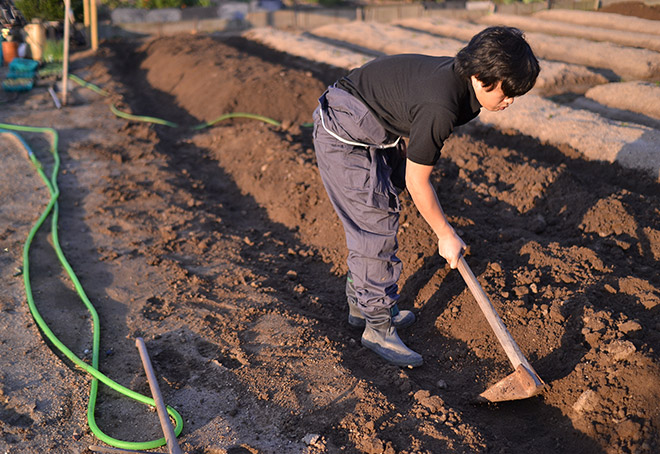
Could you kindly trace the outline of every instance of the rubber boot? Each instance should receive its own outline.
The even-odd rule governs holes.
[[[346,293],[349,310],[348,321],[349,325],[358,328],[364,328],[366,324],[364,316],[359,308],[351,274],[349,272],[347,276],[346,287]],[[390,313],[394,326],[398,329],[403,329],[413,324],[417,320],[413,312],[406,310],[399,310],[398,305],[396,304],[390,309]]]
[[[423,363],[423,359],[421,355],[408,348],[399,337],[390,315],[388,311],[384,310],[376,314],[370,314],[366,320],[366,324],[361,341],[362,345],[371,350],[390,363],[402,367],[420,367]]]

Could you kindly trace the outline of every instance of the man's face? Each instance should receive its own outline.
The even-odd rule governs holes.
[[[503,92],[501,86],[502,84],[500,80],[494,87],[490,86],[486,86],[473,75],[471,79],[477,100],[478,100],[482,107],[490,111],[500,111],[506,108],[513,103],[514,98],[506,96]]]

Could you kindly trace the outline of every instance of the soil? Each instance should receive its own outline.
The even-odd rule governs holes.
[[[135,337],[144,337],[165,401],[184,416],[180,446],[188,453],[651,453],[660,451],[660,276],[660,185],[649,177],[615,165],[584,160],[573,150],[485,127],[469,126],[458,130],[446,144],[433,178],[443,207],[469,247],[468,262],[519,345],[548,387],[541,395],[523,401],[485,405],[474,402],[477,395],[513,371],[460,275],[438,256],[432,233],[404,192],[400,235],[401,307],[415,311],[419,321],[400,336],[425,358],[424,367],[408,370],[386,364],[360,345],[360,331],[348,327],[344,292],[346,251],[342,230],[316,171],[309,122],[319,94],[344,71],[276,52],[240,37],[182,35],[174,37],[104,42],[97,54],[76,53],[71,71],[111,93],[107,98],[75,85],[67,107],[57,110],[44,86],[4,99],[0,122],[54,127],[60,134],[59,240],[101,320],[101,371],[127,387],[149,396],[149,389],[135,345]],[[1,452],[89,452],[87,446],[100,443],[89,429],[86,412],[90,379],[46,341],[30,316],[23,284],[22,246],[50,196],[17,143],[2,133],[0,151],[6,172],[1,180],[0,237],[3,289],[0,295],[0,431]],[[77,355],[89,362],[92,323],[53,252],[47,223],[34,239],[30,272],[36,305],[55,334]],[[116,438],[137,441],[161,437],[156,413],[102,386],[95,415],[100,428]],[[230,112],[249,112],[278,120],[281,126],[236,117],[196,131],[190,128]],[[47,169],[53,168],[46,141],[40,134],[23,134]],[[122,111],[169,120],[182,126],[175,128],[114,116],[111,104]]]
[[[619,14],[638,17],[651,20],[660,20],[660,5],[648,5],[642,2],[630,1],[632,2],[626,2],[614,3],[601,7],[598,11],[609,13]]]

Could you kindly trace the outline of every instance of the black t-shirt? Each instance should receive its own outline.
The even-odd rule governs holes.
[[[466,123],[478,115],[481,107],[475,96],[471,82],[460,77],[454,72],[454,57],[437,57],[414,54],[404,54],[381,57],[371,61],[359,68],[355,69],[337,82],[337,86],[348,92],[363,102],[376,117],[386,130],[397,135],[409,137],[408,158],[414,162],[425,165],[434,165],[439,158],[442,145],[455,127]]]

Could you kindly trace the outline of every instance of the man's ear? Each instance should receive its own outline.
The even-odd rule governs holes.
[[[475,91],[479,90],[483,88],[483,84],[479,80],[476,75],[472,75],[470,78],[471,83]]]
[[[486,85],[480,80],[479,79],[477,75],[472,75],[471,78],[472,83],[475,90],[479,89],[482,91],[489,92],[496,88],[497,84]]]

